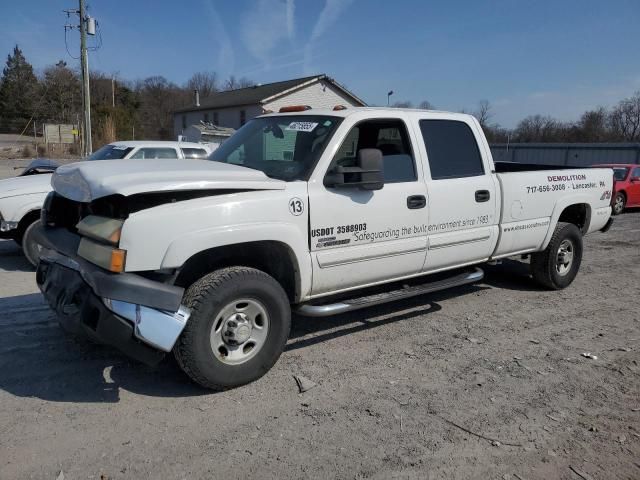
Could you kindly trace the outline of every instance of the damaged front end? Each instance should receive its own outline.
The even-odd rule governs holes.
[[[106,197],[87,203],[74,201],[53,192],[47,197],[42,212],[42,225],[36,233],[39,243],[43,246],[36,278],[37,284],[65,330],[117,348],[129,356],[149,365],[157,364],[173,347],[188,322],[190,311],[181,303],[184,289],[144,275],[144,272],[134,273],[123,272],[127,253],[119,248],[120,231],[128,215],[138,210],[205,194],[201,192],[180,192],[176,195],[162,194],[137,195],[132,198],[118,196]]]

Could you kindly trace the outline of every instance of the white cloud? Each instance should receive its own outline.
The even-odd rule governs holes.
[[[304,57],[305,73],[308,74],[317,72],[312,72],[313,48],[316,41],[323,36],[338,19],[343,12],[347,9],[353,0],[326,0],[325,6],[321,12],[313,29],[310,37],[306,45]]]
[[[293,40],[295,33],[295,7],[294,0],[258,0],[242,21],[241,32],[243,41],[248,51],[257,59],[269,67],[272,61],[272,53],[285,39]]]
[[[217,70],[224,75],[231,74],[235,71],[235,54],[231,40],[224,25],[222,19],[216,9],[213,0],[209,0],[204,3],[212,24],[211,30],[214,37],[214,42],[210,43],[204,43],[205,52],[215,51],[216,46],[218,47]],[[206,59],[206,55],[203,55],[204,64],[207,64]]]

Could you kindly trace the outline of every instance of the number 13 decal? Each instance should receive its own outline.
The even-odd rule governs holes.
[[[297,216],[301,215],[304,211],[304,202],[299,198],[295,197],[290,199],[289,204],[289,209],[291,214],[295,216]]]

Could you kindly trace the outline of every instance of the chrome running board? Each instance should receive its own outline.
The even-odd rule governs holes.
[[[318,304],[303,304],[299,306],[294,310],[297,314],[314,317],[321,317],[339,314],[381,304],[450,288],[480,281],[484,276],[484,272],[479,268],[474,268],[448,278],[418,285],[410,286],[387,292],[380,293],[354,298],[344,300],[336,303]]]

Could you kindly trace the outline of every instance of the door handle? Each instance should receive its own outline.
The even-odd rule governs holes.
[[[414,195],[407,197],[407,207],[410,209],[417,209],[424,208],[426,205],[426,200],[425,196],[421,195]]]
[[[489,201],[490,197],[490,192],[487,190],[479,190],[475,192],[475,201],[479,203]]]

